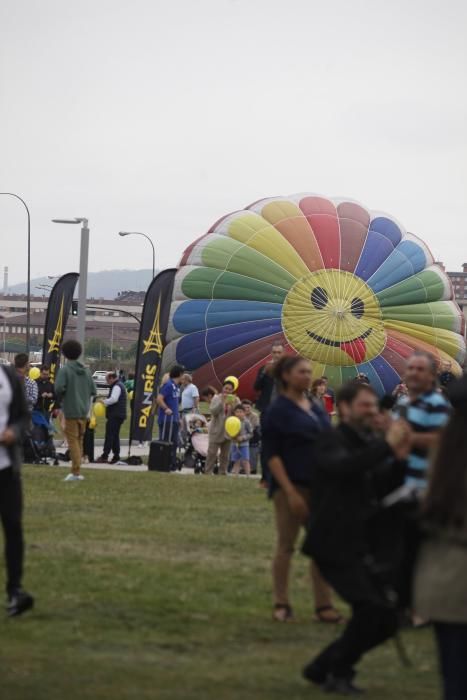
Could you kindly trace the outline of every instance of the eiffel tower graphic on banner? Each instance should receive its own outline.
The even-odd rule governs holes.
[[[144,345],[143,354],[151,352],[156,352],[162,355],[163,348],[163,344],[161,335],[160,330],[160,313],[161,299],[159,295],[159,297],[154,322],[151,330],[147,339],[143,341]]]
[[[60,345],[63,333],[63,323],[64,303],[64,299],[62,295],[62,298],[59,315],[57,321],[56,327],[54,333],[53,338],[48,340],[49,348],[49,354],[55,351],[59,353]]]

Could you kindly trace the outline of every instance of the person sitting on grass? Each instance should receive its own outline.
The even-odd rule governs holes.
[[[237,476],[242,469],[248,478],[251,472],[249,448],[249,442],[253,436],[253,429],[251,423],[246,417],[244,405],[240,404],[234,407],[233,416],[239,419],[241,425],[239,434],[232,440],[231,457],[233,464],[232,473]]]

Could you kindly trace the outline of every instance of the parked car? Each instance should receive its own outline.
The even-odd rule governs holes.
[[[98,370],[93,373],[92,377],[95,383],[97,388],[107,388],[108,386],[106,379],[106,377],[108,373],[107,371],[100,371]]]

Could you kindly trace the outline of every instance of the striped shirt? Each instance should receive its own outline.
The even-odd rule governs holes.
[[[400,396],[394,409],[396,414],[405,418],[415,433],[430,433],[438,431],[445,425],[449,417],[450,405],[446,398],[437,391],[433,390],[420,395],[412,400],[406,395]],[[407,485],[423,489],[426,487],[426,480],[429,457],[429,450],[425,448],[414,448],[409,456],[406,481]]]

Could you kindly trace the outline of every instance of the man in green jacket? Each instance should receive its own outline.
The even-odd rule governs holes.
[[[72,472],[66,477],[65,481],[76,481],[85,479],[80,473],[83,449],[83,440],[86,427],[86,423],[90,410],[92,399],[97,393],[96,387],[89,370],[78,359],[82,353],[82,348],[79,342],[71,339],[63,343],[62,352],[68,362],[59,370],[55,384],[55,391],[65,417],[65,434],[68,442],[72,466]]]

